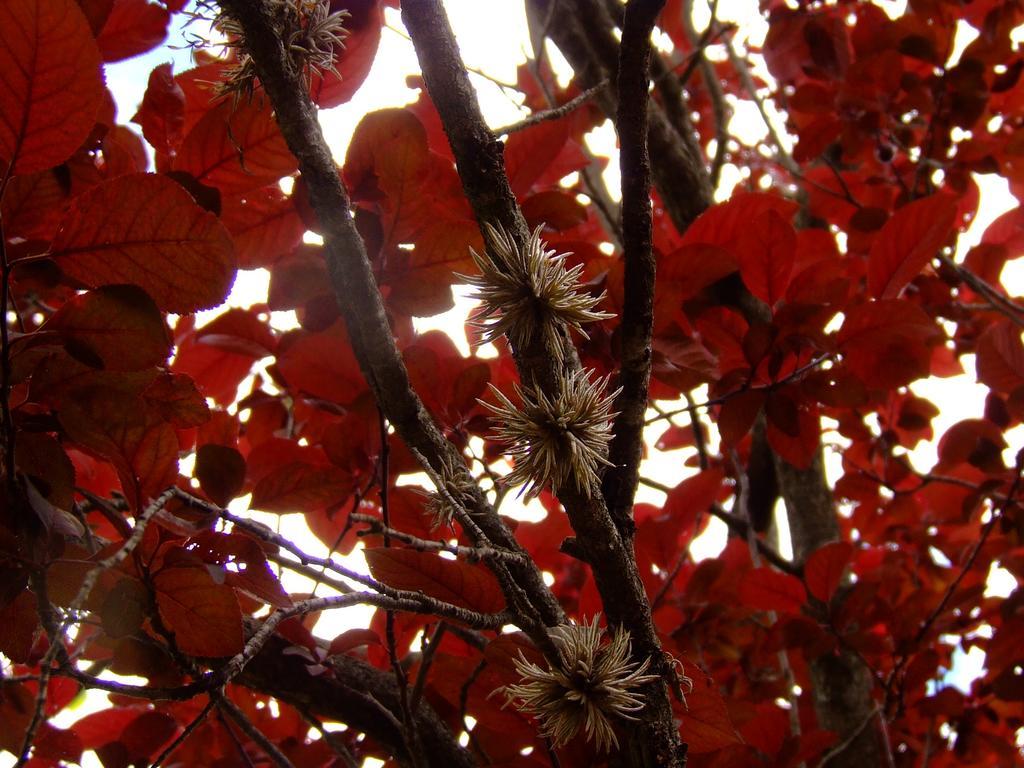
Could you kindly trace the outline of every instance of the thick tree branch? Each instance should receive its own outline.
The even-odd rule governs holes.
[[[345,655],[332,656],[328,661],[332,675],[311,674],[301,656],[284,654],[288,642],[275,636],[238,678],[239,683],[267,693],[303,711],[315,713],[323,719],[341,722],[366,734],[393,754],[404,765],[412,765],[399,724],[401,714],[400,693],[392,675]],[[413,713],[424,763],[430,768],[470,768],[476,764],[468,751],[460,747],[455,737],[425,701],[421,700]]]
[[[604,476],[602,490],[610,513],[624,539],[632,536],[632,507],[638,480],[643,447],[643,432],[650,376],[656,268],[652,248],[652,214],[650,194],[650,161],[647,144],[648,122],[648,92],[652,29],[665,0],[631,0],[625,10],[617,87],[618,105],[615,122],[619,139],[624,251],[624,292],[621,322],[619,326],[620,364],[618,381],[621,391],[615,402],[614,436],[609,447],[610,468]]]
[[[680,233],[711,203],[713,191],[693,129],[686,118],[685,111],[679,111],[680,124],[675,126],[660,106],[652,102],[649,106],[649,153],[658,160],[652,166],[652,176],[666,210]],[[552,12],[551,37],[571,64],[582,88],[589,88],[604,79],[616,83],[619,53],[614,33],[614,22],[601,0],[527,0],[540,16]],[[616,114],[616,98],[609,88],[596,94],[595,101],[610,118]]]
[[[296,71],[273,22],[273,9],[268,0],[224,0],[221,5],[245,30],[249,51],[262,85],[275,110],[277,121],[308,185],[311,203],[322,225],[330,278],[360,367],[380,407],[405,442],[428,459],[436,473],[451,465],[466,473],[466,482],[474,488],[475,520],[493,543],[506,549],[522,551],[475,484],[453,446],[443,436],[412,389],[405,366],[397,349],[365,250],[351,214],[349,197],[340,179],[303,82],[302,73]],[[507,565],[546,622],[556,624],[564,614],[544,582],[539,570],[528,560]]]
[[[447,19],[438,0],[417,0],[403,4],[403,18],[415,45],[424,80],[447,133],[465,191],[479,221],[500,224],[522,246],[529,234],[504,170],[503,149],[484,122]],[[631,547],[621,538],[601,496],[565,488],[559,493],[585,560],[591,565],[609,622],[629,629],[633,640],[633,652],[636,659],[651,658],[657,670],[667,672]],[[630,741],[630,764],[650,766],[678,766],[682,763],[677,732],[665,685],[659,681],[644,688],[648,704],[647,715],[632,728],[635,735]],[[514,350],[521,378],[552,393],[558,379],[580,366],[573,347],[566,336],[559,365],[540,340],[526,349]]]

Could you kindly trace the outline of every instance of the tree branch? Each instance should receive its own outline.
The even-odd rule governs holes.
[[[438,0],[417,0],[403,4],[403,19],[414,43],[426,86],[444,125],[466,194],[479,221],[500,225],[522,246],[529,234],[504,170],[503,149],[484,122],[447,19]],[[649,658],[660,672],[664,666],[660,646],[632,551],[619,534],[601,496],[568,488],[560,490],[559,499],[565,508],[586,561],[591,565],[609,622],[630,630],[635,658]],[[647,715],[632,728],[636,736],[630,740],[631,765],[681,766],[682,756],[666,687],[659,681],[644,688],[648,706]],[[549,355],[542,340],[514,352],[522,380],[551,393],[561,377],[579,368],[579,360],[568,336],[562,339],[563,355]],[[592,88],[602,77],[598,77],[587,84]],[[555,10],[553,29],[559,26]]]
[[[649,69],[651,53],[650,35],[665,0],[631,0],[625,10],[617,87],[618,104],[616,123],[620,147],[620,170],[622,182],[622,218],[624,249],[624,291],[622,317],[619,327],[620,353],[619,383],[621,390],[615,402],[614,436],[609,447],[610,467],[603,478],[602,491],[610,513],[624,539],[629,540],[633,535],[632,508],[639,475],[639,464],[642,456],[644,419],[647,407],[652,352],[651,345],[653,326],[656,267],[652,249],[652,212],[650,196],[650,163],[647,146]]]
[[[310,200],[323,228],[329,275],[359,365],[381,409],[404,441],[428,459],[433,469],[439,472],[447,464],[465,473],[467,485],[473,486],[475,521],[494,543],[506,549],[522,551],[493,510],[458,456],[455,448],[446,440],[411,387],[408,374],[394,340],[363,243],[350,212],[351,203],[334,164],[303,81],[275,28],[272,4],[266,0],[223,0],[221,7],[242,26],[258,77],[275,110],[277,122],[308,186]],[[563,616],[561,609],[533,562],[514,562],[508,566],[547,622],[555,625]]]
[[[411,765],[399,723],[400,711],[399,691],[392,675],[346,655],[331,656],[326,662],[332,671],[331,675],[311,674],[301,657],[282,653],[289,643],[276,635],[253,660],[238,678],[238,682],[268,694],[303,711],[315,712],[324,719],[341,722],[367,735],[390,751],[404,765]],[[425,701],[421,700],[413,713],[424,761],[429,768],[472,768],[475,762],[469,752],[460,746],[452,733]]]

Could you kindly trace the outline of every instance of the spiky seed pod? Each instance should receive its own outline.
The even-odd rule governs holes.
[[[554,493],[571,481],[577,490],[585,492],[599,486],[599,467],[609,464],[607,456],[611,434],[612,404],[619,390],[605,396],[607,378],[590,381],[590,371],[577,370],[558,379],[558,390],[551,396],[539,389],[515,387],[523,405],[517,407],[492,384],[490,389],[499,401],[499,405],[478,401],[494,413],[492,419],[497,425],[495,437],[506,444],[515,468],[504,479],[510,485],[524,484],[527,499],[534,497],[547,486]]]
[[[559,653],[557,663],[548,669],[526,660],[521,654],[514,666],[522,681],[502,689],[508,702],[539,720],[541,735],[550,738],[555,747],[567,744],[582,728],[588,741],[594,739],[598,749],[605,751],[618,744],[612,725],[613,719],[637,720],[633,715],[644,707],[644,701],[637,690],[640,686],[658,679],[657,675],[645,674],[649,666],[649,658],[640,663],[630,660],[631,644],[629,632],[623,629],[613,633],[609,642],[602,643],[602,632],[596,615],[590,624],[566,624],[549,631],[551,638]]]
[[[309,85],[313,76],[331,72],[337,73],[335,62],[335,47],[342,47],[346,32],[342,24],[349,14],[345,9],[331,14],[329,0],[273,0],[270,4],[275,14],[275,25],[296,70],[302,73]],[[244,98],[251,100],[255,89],[256,74],[241,25],[233,17],[222,11],[213,20],[215,27],[227,37],[226,47],[235,51],[235,60],[224,69],[224,80],[216,85],[216,95],[233,94],[235,99]]]
[[[510,234],[502,228],[484,224],[488,247],[483,255],[470,249],[471,256],[480,272],[479,276],[455,275],[477,290],[471,296],[481,301],[482,307],[472,324],[482,329],[482,341],[487,344],[505,334],[515,350],[522,349],[534,338],[541,335],[550,354],[562,356],[562,331],[571,327],[586,337],[582,324],[614,317],[608,313],[594,309],[606,295],[593,296],[581,290],[579,279],[583,265],[567,269],[565,265],[566,254],[558,254],[546,248],[540,237],[541,226],[535,229],[526,245],[520,249]]]
[[[463,471],[462,473],[446,454],[442,456],[441,472],[430,471],[430,476],[435,486],[435,490],[429,493],[425,505],[426,510],[432,517],[432,528],[451,527],[454,520],[466,510],[468,499],[472,495],[473,487]]]

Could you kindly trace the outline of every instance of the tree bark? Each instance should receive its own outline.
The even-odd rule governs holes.
[[[674,123],[657,103],[650,102],[648,138],[654,183],[667,213],[681,234],[713,202],[709,176],[692,127],[687,123],[685,109],[673,110]],[[527,0],[541,19],[551,12],[550,35],[571,65],[582,88],[588,88],[607,78],[614,82],[619,53],[613,30],[616,22],[602,0]],[[820,456],[808,469],[800,470],[775,457],[775,468],[786,507],[798,559],[838,537],[838,522]],[[858,658],[841,654],[814,660],[811,665],[815,688],[814,703],[822,727],[835,729],[842,740],[850,737],[874,707],[870,674]],[[829,763],[836,768],[878,764],[880,754],[877,729],[865,728]],[[750,295],[738,280],[727,278],[712,288],[723,303],[732,304],[751,320],[764,320],[768,309]],[[608,88],[598,93],[597,103],[611,119],[616,115],[616,95]]]

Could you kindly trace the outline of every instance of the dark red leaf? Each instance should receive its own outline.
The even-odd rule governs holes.
[[[686,696],[686,704],[678,709],[681,721],[680,735],[687,744],[689,751],[695,754],[709,753],[739,742],[740,739],[730,718],[725,700],[710,677],[696,668],[688,668],[684,671],[692,678],[692,689]]]
[[[271,111],[269,100],[256,98],[250,103],[244,100],[238,102],[228,99],[206,113],[187,134],[174,161],[174,169],[187,172],[200,182],[218,189],[225,195],[239,194],[265,186],[293,173],[297,168],[296,160],[287,147]]]
[[[230,197],[223,201],[221,220],[234,239],[236,255],[239,269],[252,269],[270,266],[288,254],[301,243],[305,227],[291,199],[283,194],[275,184]]]
[[[199,447],[196,454],[195,475],[204,493],[215,503],[225,507],[241,490],[244,484],[246,469],[245,458],[234,448],[220,445],[208,444]]]
[[[333,639],[329,645],[329,655],[343,654],[355,648],[365,645],[381,645],[380,637],[371,629],[353,628],[342,633]]]
[[[837,337],[846,364],[854,374],[870,387],[890,387],[899,386],[928,374],[931,360],[930,347],[942,337],[934,322],[918,305],[898,300],[883,300],[863,304],[848,312]]]
[[[827,544],[811,553],[806,560],[804,568],[804,579],[808,590],[813,596],[826,603],[830,601],[841,581],[847,565],[853,553],[853,546],[849,542],[840,541]]]
[[[165,8],[148,0],[115,0],[97,41],[105,62],[120,61],[146,52],[161,44],[167,38],[167,30],[170,20],[170,14]]]
[[[774,194],[742,192],[737,192],[728,200],[711,207],[699,216],[687,230],[682,241],[682,245],[701,244],[730,248],[736,241],[751,221],[770,210],[776,212],[786,223],[790,220],[797,209],[797,205]]]
[[[232,308],[218,316],[208,324],[196,331],[196,340],[201,344],[215,347],[224,351],[257,359],[274,354],[277,344],[277,340],[265,321],[260,319],[252,309],[246,310],[238,308]]]
[[[64,404],[60,413],[60,420],[69,437],[87,450],[110,461],[116,468],[124,491],[134,508],[168,488],[177,475],[178,441],[174,428],[146,408],[142,398],[99,387],[78,391],[77,397]]]
[[[153,757],[159,748],[170,740],[177,733],[177,724],[173,717],[164,712],[156,711],[145,711],[126,726],[122,732],[119,741],[124,745],[134,762],[145,762],[148,758]]]
[[[147,88],[140,106],[132,121],[140,125],[144,136],[158,154],[173,155],[184,138],[185,94],[174,78],[172,64],[166,63],[154,68],[150,74]]]
[[[215,306],[225,299],[234,277],[235,268],[230,236],[216,217],[200,208],[183,188],[167,178],[150,174],[131,174],[102,184],[81,195],[63,221],[49,254],[67,274],[91,287],[129,282],[142,288],[166,311],[184,313]]]
[[[978,340],[976,351],[976,369],[978,380],[999,392],[1010,393],[1024,384],[1024,345],[1022,341],[1020,327],[1008,320],[991,324]]]
[[[321,76],[313,75],[310,90],[311,98],[322,110],[347,103],[363,83],[369,73],[378,50],[384,19],[382,10],[376,0],[346,0],[342,2],[335,0],[331,4],[331,11],[345,9],[351,14],[344,27],[348,32],[343,46],[335,46],[335,71]]]
[[[880,230],[875,239],[868,258],[868,290],[874,298],[889,299],[897,297],[905,286],[919,273],[945,242],[953,228],[957,209],[955,200],[945,195],[937,194],[910,203],[899,209]]]
[[[741,603],[756,609],[766,611],[772,610],[782,613],[798,614],[807,600],[807,592],[802,582],[794,576],[766,567],[752,569],[744,575],[739,587],[738,595]]]
[[[505,145],[505,162],[510,184],[516,197],[523,197],[530,191],[542,174],[550,173],[553,166],[558,165],[556,175],[564,176],[586,166],[588,161],[578,144],[569,138],[574,124],[572,114],[557,120],[542,122],[510,135]]]
[[[278,368],[286,383],[295,391],[341,404],[349,404],[367,389],[343,325],[339,322],[328,329],[318,333],[296,332],[282,339],[277,361]]]
[[[265,552],[258,541],[241,532],[225,533],[207,530],[193,536],[184,545],[185,550],[198,557],[206,564],[224,566],[226,583],[278,608],[291,608],[292,602],[269,565]]]
[[[420,591],[430,596],[458,606],[485,613],[501,612],[505,605],[503,594],[493,575],[482,567],[454,560],[447,560],[433,553],[394,548],[372,548],[363,551],[373,577],[392,587],[405,590]]]
[[[134,285],[108,285],[74,297],[63,305],[46,326],[59,330],[69,354],[88,365],[109,370],[129,371],[146,369],[165,362],[171,351],[171,340],[161,312],[146,292]]]
[[[791,224],[773,209],[768,209],[744,227],[737,240],[735,249],[742,279],[754,295],[772,307],[784,296],[792,275],[796,253],[796,233]]]
[[[0,167],[12,163],[14,173],[22,174],[45,170],[66,160],[77,150],[91,132],[104,92],[99,53],[87,20],[74,0],[7,0],[0,7],[0,73],[0,116]]]
[[[178,648],[186,654],[202,657],[225,657],[238,653],[243,647],[242,619],[237,599],[231,587],[226,584],[216,584],[205,567],[169,567],[159,571],[152,578],[161,619],[173,634]]]
[[[35,741],[34,758],[39,759],[56,761],[60,764],[75,763],[80,763],[83,750],[81,740],[73,730],[56,728],[48,722],[44,721],[41,725]],[[27,764],[31,766],[36,761],[32,760]]]
[[[347,471],[333,466],[317,466],[304,463],[294,462],[280,465],[260,478],[253,488],[251,506],[256,509],[284,514],[295,512],[319,510],[339,506],[348,498],[354,489],[354,480]]]

